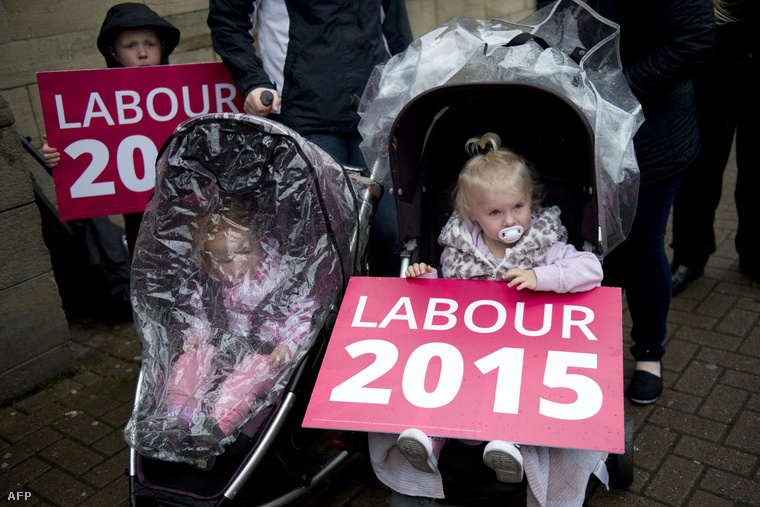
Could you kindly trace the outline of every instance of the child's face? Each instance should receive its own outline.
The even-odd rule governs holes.
[[[151,28],[135,28],[133,29],[124,29],[116,37],[112,51],[112,56],[125,67],[147,66],[152,65],[160,65],[163,51],[163,44],[160,40],[155,30]]]
[[[522,190],[514,188],[499,193],[491,192],[477,192],[470,201],[474,203],[471,207],[471,218],[481,226],[486,244],[494,252],[503,251],[504,247],[512,247],[517,241],[509,243],[502,241],[499,237],[499,233],[502,229],[518,225],[527,231],[531,221],[531,203],[530,196],[526,196]]]
[[[235,286],[250,280],[254,277],[261,265],[261,250],[259,244],[253,244],[249,234],[244,231],[228,230],[210,236],[205,244],[204,253],[214,276],[229,286]]]

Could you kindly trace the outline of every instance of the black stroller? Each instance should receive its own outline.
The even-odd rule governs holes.
[[[394,143],[389,156],[399,218],[403,271],[410,263],[427,262],[440,270],[441,247],[437,240],[452,211],[450,195],[462,166],[468,157],[464,149],[467,139],[492,131],[509,142],[511,148],[535,164],[546,192],[545,205],[557,205],[562,211],[562,221],[568,230],[569,240],[580,250],[603,251],[598,195],[595,190],[600,184],[594,161],[594,136],[585,116],[570,100],[552,89],[536,83],[482,83],[441,86],[418,95],[398,115],[391,131]],[[526,484],[501,483],[495,480],[493,472],[484,465],[482,458],[484,444],[473,446],[451,441],[443,449],[438,464],[447,498],[441,502],[455,505],[520,504],[525,502]],[[632,479],[632,427],[626,430],[628,452],[623,456],[611,455],[608,464],[614,484],[627,485]],[[550,115],[554,126],[547,127],[542,119]],[[511,116],[522,118],[521,122],[503,122]],[[405,505],[396,501],[392,505]]]
[[[483,21],[455,18],[414,42],[406,52],[377,70],[362,100],[360,130],[365,139],[365,156],[377,177],[392,188],[397,204],[403,272],[410,263],[426,262],[440,269],[441,248],[436,240],[451,214],[450,195],[467,155],[463,147],[468,139],[492,131],[500,136],[503,144],[535,164],[546,193],[546,205],[558,205],[571,242],[577,249],[594,252],[600,259],[626,237],[635,210],[638,185],[638,172],[631,140],[642,120],[640,107],[625,83],[617,57],[617,29],[580,2],[561,0],[516,25],[500,20]],[[482,461],[483,447],[450,442],[442,449],[438,464],[446,498],[437,502],[457,505],[526,504],[527,484],[499,483]],[[632,482],[632,421],[626,420],[626,454],[609,456],[607,463],[613,485],[624,486]],[[424,505],[422,500],[394,493],[392,505]]]
[[[143,342],[143,357],[133,413],[124,433],[130,448],[130,501],[132,505],[224,505],[233,499],[272,450],[291,472],[294,482],[278,489],[268,484],[258,490],[256,502],[280,506],[306,492],[347,457],[349,449],[331,453],[330,461],[318,464],[316,474],[299,450],[314,441],[314,430],[302,430],[300,423],[344,289],[351,274],[364,272],[369,224],[382,188],[357,170],[346,169],[321,150],[278,123],[245,115],[222,114],[201,116],[184,122],[164,145],[158,157],[156,186],[142,223],[132,267],[132,297],[136,326]],[[246,210],[234,225],[247,234],[256,232],[258,271],[250,289],[265,287],[259,298],[236,314],[228,305],[236,286],[215,282],[212,269],[198,259],[209,253],[211,216],[231,222],[227,210]],[[211,412],[226,400],[223,387],[247,357],[274,358],[278,343],[290,343],[290,359],[282,370],[271,366],[266,394],[237,408],[238,420],[227,432],[208,424]],[[177,376],[176,365],[188,352],[200,354],[201,347],[186,340],[199,326],[206,330],[215,354],[206,364],[208,372],[177,412],[172,415],[172,397],[186,371]],[[217,260],[221,263],[240,257],[238,250],[225,250]],[[243,259],[252,258],[250,242],[244,245]],[[293,308],[303,308],[300,319],[293,320]],[[183,426],[176,423],[185,415]]]

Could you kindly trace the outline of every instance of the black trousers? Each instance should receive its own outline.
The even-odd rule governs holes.
[[[688,168],[682,180],[673,205],[673,232],[674,264],[681,264],[698,269],[704,267],[709,257],[716,249],[716,240],[713,226],[723,187],[723,175],[735,136],[738,173],[734,195],[739,220],[735,244],[742,263],[757,263],[760,259],[760,209],[758,205],[760,185],[760,165],[758,157],[760,138],[760,94],[757,89],[758,61],[757,43],[750,38],[756,38],[758,26],[755,19],[753,23],[729,23],[718,27],[716,52],[713,58],[694,79],[697,96],[697,110],[700,134],[701,152],[694,164]]]

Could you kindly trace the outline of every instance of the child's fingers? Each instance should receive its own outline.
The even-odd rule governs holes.
[[[424,263],[415,263],[407,268],[406,275],[407,278],[412,278],[423,275],[429,272],[432,268]]]

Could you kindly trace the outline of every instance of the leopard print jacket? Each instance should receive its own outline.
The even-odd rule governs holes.
[[[547,248],[557,242],[566,242],[568,233],[560,220],[560,209],[556,206],[546,208],[538,208],[534,215],[528,230],[513,247],[507,250],[505,257],[496,268],[476,246],[472,233],[481,234],[481,227],[468,225],[457,212],[452,215],[442,230],[438,240],[445,249],[442,273],[445,278],[494,280],[502,280],[502,275],[511,268],[531,269],[545,264]]]

